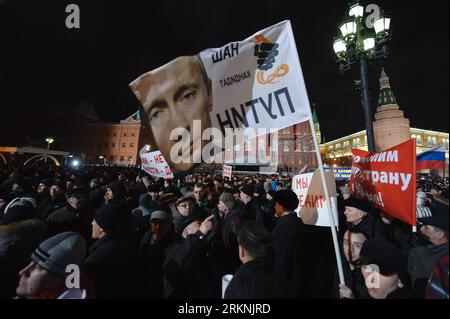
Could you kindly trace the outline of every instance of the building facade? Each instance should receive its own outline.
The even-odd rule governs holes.
[[[368,151],[367,142],[366,131],[364,130],[353,134],[349,135],[320,145],[320,150],[324,163],[330,166],[345,167],[350,167],[352,162],[352,154],[351,149],[356,148]],[[415,128],[410,128],[409,131],[410,138],[416,138],[416,153],[419,154],[432,148],[444,144],[446,147],[446,155],[447,163],[449,156],[449,133],[426,130]]]
[[[318,164],[316,156],[313,137],[310,126],[309,120],[280,130],[275,134],[269,134],[250,140],[242,145],[235,145],[233,153],[229,150],[225,152],[224,160],[226,164],[235,166],[235,170],[241,171],[252,170],[256,170],[261,166],[265,166],[258,161],[262,153],[269,157],[271,152],[275,153],[278,168],[278,172],[285,173],[294,174],[302,170],[313,170],[317,168]],[[318,139],[320,139],[320,128],[317,115],[314,109],[313,113],[315,133]]]
[[[141,143],[142,139],[143,127],[137,112],[126,119],[117,124],[103,123],[99,123],[89,124],[85,126],[81,141],[81,153],[83,154],[85,163],[90,164],[128,165],[135,165],[139,163],[139,151],[142,147]]]

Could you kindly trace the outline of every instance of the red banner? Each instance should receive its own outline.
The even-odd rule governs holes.
[[[353,196],[362,198],[381,210],[385,213],[405,222],[411,225],[416,225],[416,147],[415,138],[379,153],[372,153],[357,149],[352,150],[353,156],[352,171],[350,185],[350,192]]]

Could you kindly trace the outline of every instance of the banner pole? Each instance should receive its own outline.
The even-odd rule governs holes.
[[[339,246],[334,218],[331,208],[330,202],[331,202],[323,168],[322,157],[321,159],[319,146],[315,132],[314,125],[312,118],[311,108],[308,96],[306,94],[306,99],[309,112],[309,123],[315,147],[315,150],[319,168],[322,184],[325,193],[326,201],[325,199],[326,205],[330,221],[331,229],[337,264],[339,277],[341,284],[345,284],[341,256]],[[288,20],[289,35],[289,39],[290,43],[293,48],[293,53],[296,57],[296,64],[302,75],[303,74],[294,37],[290,21]],[[303,76],[300,76],[301,81],[305,91],[306,91],[306,87],[304,81]]]
[[[329,194],[328,188],[325,177],[322,160],[318,143],[315,133],[314,124],[311,116],[309,119],[310,128],[314,143],[316,155],[318,163],[318,167],[320,174],[322,185],[324,192],[327,211],[329,216],[332,235],[335,252],[338,271],[340,282],[341,284],[345,284],[344,276],[343,271],[342,262],[337,234],[336,227],[333,214],[330,203],[331,201]]]

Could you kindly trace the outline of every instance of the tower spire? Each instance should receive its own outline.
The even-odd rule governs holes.
[[[397,105],[397,102],[392,89],[390,85],[390,81],[389,78],[386,73],[384,67],[382,67],[380,78],[380,90],[378,102],[378,107],[380,107],[390,105]]]

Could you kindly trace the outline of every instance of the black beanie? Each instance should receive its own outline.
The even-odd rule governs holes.
[[[404,285],[409,285],[409,276],[407,273],[407,263],[402,254],[401,250],[392,243],[383,238],[373,238],[365,241],[362,246],[359,259],[358,260],[360,264],[365,265],[373,264],[378,266],[381,274],[385,276],[393,274],[397,274]]]
[[[369,213],[371,209],[371,206],[365,201],[361,199],[354,197],[350,197],[344,201],[344,205],[346,206],[353,207],[365,212]]]
[[[38,217],[37,216],[35,209],[31,206],[27,205],[16,205],[9,207],[7,211],[3,217],[1,221],[1,224],[5,225],[30,219],[34,219]]]
[[[255,185],[253,184],[247,184],[242,187],[241,191],[245,194],[252,197],[254,196],[255,189]]]
[[[94,217],[97,224],[106,232],[110,232],[116,230],[123,222],[124,220],[123,207],[117,204],[108,204],[103,206],[96,210]]]
[[[298,208],[299,204],[299,200],[296,194],[291,190],[280,190],[275,193],[273,198],[274,202],[278,203],[286,209],[290,211],[293,211]]]

